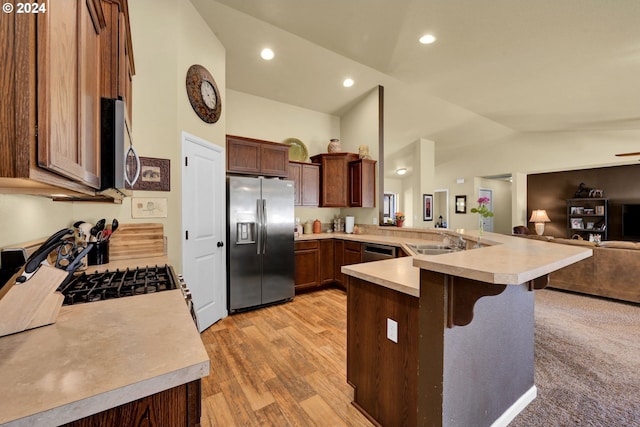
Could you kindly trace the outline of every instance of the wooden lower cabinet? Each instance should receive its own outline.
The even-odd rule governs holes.
[[[320,285],[320,247],[319,240],[309,240],[305,241],[298,241],[294,243],[295,271],[295,287],[296,291],[316,287]]]
[[[295,287],[296,291],[307,290],[334,282],[335,264],[335,243],[334,239],[324,239],[320,240],[313,240],[299,241],[294,243],[295,265]]]
[[[320,240],[320,253],[319,255],[320,285],[330,284],[334,282],[335,243],[334,239],[327,239],[323,240]]]
[[[360,242],[344,241],[344,265],[349,265],[363,262],[362,261],[362,245]]]
[[[152,395],[63,425],[65,427],[115,427],[130,426],[163,427],[167,426],[178,427],[195,427],[200,425],[201,409],[201,380],[197,380]]]

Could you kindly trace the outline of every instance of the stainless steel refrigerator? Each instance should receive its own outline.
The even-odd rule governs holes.
[[[294,295],[294,185],[292,181],[254,177],[228,176],[227,181],[227,192],[228,208],[227,215],[228,311],[234,312],[292,299]]]

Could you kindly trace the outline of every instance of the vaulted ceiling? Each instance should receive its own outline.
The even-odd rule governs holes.
[[[386,143],[400,148],[420,137],[434,140],[438,149],[450,149],[497,139],[516,132],[640,130],[640,0],[236,0],[191,0],[194,5],[226,48],[227,86],[232,89],[317,111],[339,115],[378,84],[385,87]],[[432,45],[420,45],[417,38],[426,33],[432,33],[438,40]],[[262,60],[259,54],[262,47],[271,47],[277,56],[271,61]],[[345,77],[353,78],[356,85],[347,89],[340,84]]]

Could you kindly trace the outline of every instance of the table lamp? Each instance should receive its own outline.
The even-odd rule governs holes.
[[[535,230],[537,235],[542,235],[544,231],[545,223],[551,221],[547,214],[546,210],[533,210],[529,221],[535,223]]]

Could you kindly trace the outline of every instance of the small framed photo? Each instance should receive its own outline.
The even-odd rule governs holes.
[[[584,210],[584,214],[587,215],[594,215],[595,213],[595,209],[593,208],[585,208]]]
[[[596,206],[595,209],[595,214],[598,215],[604,215],[604,206],[600,205],[602,206]]]
[[[423,221],[432,221],[433,219],[433,195],[431,194],[423,194]]]
[[[466,214],[467,209],[466,206],[466,195],[456,195],[455,198],[455,213]]]
[[[571,218],[571,228],[574,229],[584,229],[583,220],[580,218]]]
[[[594,222],[587,222],[586,225],[586,229],[589,230],[593,230],[594,228]]]
[[[584,207],[577,207],[573,206],[575,207],[571,207],[570,214],[573,215],[582,215],[586,212],[584,212]]]

